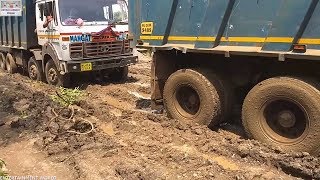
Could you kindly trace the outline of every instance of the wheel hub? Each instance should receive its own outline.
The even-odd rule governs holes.
[[[29,72],[31,77],[32,78],[36,78],[37,76],[37,67],[35,65],[31,65],[33,66],[30,66]]]
[[[178,102],[182,109],[188,113],[194,115],[199,111],[200,105],[200,99],[198,94],[193,88],[186,86],[184,87],[182,87],[178,90],[176,95],[177,99]]]
[[[286,110],[279,112],[278,116],[278,120],[280,125],[285,128],[289,128],[294,127],[294,126],[296,122],[296,117],[293,112],[292,112],[289,110]]]
[[[57,73],[52,67],[48,72],[48,78],[51,82],[55,82],[57,79]]]
[[[266,123],[266,127],[271,128],[265,131],[269,133],[270,137],[271,136],[275,138],[275,140],[281,141],[286,141],[290,142],[300,138],[304,133],[307,127],[308,118],[304,111],[303,107],[292,101],[283,99],[281,100],[277,100],[267,103],[264,109],[263,114]]]

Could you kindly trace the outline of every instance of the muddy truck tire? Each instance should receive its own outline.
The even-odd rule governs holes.
[[[0,53],[0,68],[1,70],[6,71],[6,58],[4,54],[2,53]]]
[[[12,74],[17,73],[18,69],[14,58],[9,52],[6,57],[6,69],[8,73]]]
[[[320,92],[316,85],[307,81],[289,77],[278,77],[266,80],[255,86],[249,93],[245,99],[242,112],[242,118],[244,127],[249,136],[260,141],[280,148],[285,151],[296,151],[314,153],[312,154],[319,152],[320,142],[320,135],[319,131],[320,127]]]
[[[42,71],[41,64],[40,62],[36,61],[35,57],[31,57],[28,62],[28,72],[30,79],[37,81],[42,81],[44,80],[44,76]]]
[[[59,87],[69,87],[70,85],[70,76],[69,74],[63,75],[61,75],[59,71],[58,71],[56,66],[53,60],[49,60],[46,64],[45,68],[45,72],[46,78],[48,84],[53,85]]]
[[[221,95],[222,90],[221,85],[218,81],[214,81],[213,76],[208,75],[205,71],[201,71],[189,69],[184,69],[177,71],[170,76],[165,84],[163,96],[164,101],[164,105],[168,113],[169,117],[180,120],[185,121],[190,121],[194,123],[205,125],[209,125],[216,124],[221,122],[223,110],[224,109],[222,96]]]

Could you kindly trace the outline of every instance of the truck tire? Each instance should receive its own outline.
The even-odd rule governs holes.
[[[245,99],[243,106],[242,115],[243,125],[248,135],[253,138],[260,141],[280,148],[285,151],[300,151],[312,153],[319,151],[320,143],[320,135],[319,131],[320,127],[320,92],[315,84],[295,78],[287,77],[278,77],[266,80],[255,86],[249,93]]]
[[[111,81],[118,82],[126,81],[128,77],[128,66],[124,66],[126,67],[122,67],[116,68],[108,75]]]
[[[213,84],[214,82],[209,80],[204,74],[192,69],[182,69],[184,70],[179,70],[172,74],[168,79],[165,85],[163,94],[164,104],[165,107],[169,116],[170,117],[178,120],[187,121],[203,125],[207,125],[215,124],[221,120],[222,107],[221,98],[219,95],[220,85],[218,84]]]
[[[8,73],[12,74],[17,73],[17,71],[18,69],[13,56],[9,53],[8,53],[6,57],[6,69],[8,72]]]
[[[46,79],[48,84],[60,87],[69,87],[70,83],[70,78],[69,74],[63,75],[61,75],[59,71],[58,71],[56,66],[53,60],[51,59],[46,63],[45,70]]]
[[[36,60],[35,57],[31,57],[28,62],[28,72],[30,79],[37,81],[43,81],[44,79],[44,77],[43,72],[41,67],[41,63]]]
[[[0,69],[3,69],[1,70],[6,71],[6,58],[4,54],[2,53],[0,53]]]
[[[234,94],[232,86],[230,80],[226,78],[222,75],[218,75],[210,71],[207,71],[206,76],[207,77],[209,78],[210,82],[214,85],[219,95],[222,108],[221,116],[219,120],[220,121],[212,121],[212,124],[211,122],[210,126],[214,126],[226,121],[230,121],[229,118],[230,118],[232,114],[232,110],[234,103]]]

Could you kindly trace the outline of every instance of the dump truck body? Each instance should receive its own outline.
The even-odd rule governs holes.
[[[37,47],[38,46],[37,35],[35,32],[36,27],[35,8],[34,3],[33,1],[23,0],[21,5],[23,9],[28,9],[28,11],[24,10],[22,16],[1,16],[0,19],[0,41],[1,39],[0,48],[6,49],[10,47],[15,48],[25,49],[26,50],[33,47]]]
[[[129,29],[134,38],[137,47],[149,49],[153,52],[152,71],[152,108],[165,108],[170,117],[186,121],[190,121],[211,126],[231,119],[230,114],[237,114],[242,116],[242,123],[248,136],[278,147],[284,150],[307,151],[313,153],[319,153],[320,124],[318,120],[320,109],[319,103],[320,99],[319,83],[320,37],[320,2],[312,0],[189,0],[138,0],[129,2]]]
[[[131,2],[131,21],[134,21],[131,26],[131,30],[135,35],[136,40],[140,40],[144,42],[143,46],[155,47],[159,46],[174,47],[180,47],[186,50],[191,49],[208,50],[219,53],[226,52],[247,52],[253,55],[260,53],[266,53],[272,55],[281,54],[281,59],[283,56],[294,57],[303,55],[310,56],[316,56],[320,55],[318,51],[320,47],[320,36],[319,20],[320,6],[315,1],[309,0],[278,1],[276,0],[243,1],[235,0],[226,1],[222,0],[214,1],[204,1],[200,0],[186,1],[180,1],[170,0],[158,2],[156,1],[142,1]],[[294,44],[307,45],[307,52],[303,54],[297,54],[291,51]]]

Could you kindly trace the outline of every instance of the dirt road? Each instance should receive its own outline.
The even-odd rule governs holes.
[[[140,62],[130,68],[130,78],[126,83],[116,84],[98,82],[96,84],[85,82],[79,85],[85,94],[83,100],[74,107],[74,123],[67,119],[72,111],[67,111],[51,100],[50,96],[54,95],[57,88],[38,82],[32,82],[26,77],[20,74],[10,75],[0,72],[0,158],[6,161],[9,174],[13,176],[31,175],[36,176],[55,176],[59,179],[300,179],[320,179],[320,162],[319,157],[314,157],[306,153],[282,153],[279,149],[266,146],[255,141],[246,139],[242,132],[240,127],[229,125],[212,130],[202,126],[193,126],[187,123],[169,119],[164,115],[153,114],[150,110],[150,58],[140,54]],[[88,134],[77,134],[65,129],[73,129],[83,132],[89,131],[91,127],[77,122],[82,120],[89,121],[94,125],[94,130]],[[56,119],[52,109],[62,114],[65,118]]]

